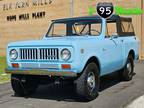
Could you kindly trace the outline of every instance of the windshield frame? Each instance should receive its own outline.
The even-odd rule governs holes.
[[[45,37],[47,38],[52,37],[57,37],[55,36],[50,36],[48,35],[54,25],[55,24],[60,23],[58,24],[62,23],[60,24],[66,24],[66,35],[63,37],[71,36],[75,36],[77,35],[72,35],[72,32],[74,31],[71,30],[71,35],[67,35],[67,31],[69,31],[70,32],[68,28],[67,27],[70,23],[71,25],[71,29],[73,28],[73,24],[77,22],[83,22],[83,20],[79,20],[81,21],[52,21],[51,25],[50,25]],[[96,20],[100,20],[96,22],[99,23],[100,23],[101,27],[100,30],[100,34],[98,35],[89,35],[88,33],[88,36],[100,36],[102,33],[102,28],[103,26],[102,21],[103,23],[102,19],[94,19]],[[58,37],[62,37],[61,34],[60,36],[56,36]],[[79,35],[82,36],[86,36],[84,35]],[[91,21],[93,22],[94,20]],[[91,25],[92,24],[94,23],[91,23]]]

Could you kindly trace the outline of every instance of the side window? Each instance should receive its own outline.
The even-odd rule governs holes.
[[[78,36],[82,35],[86,35],[87,33],[88,31],[89,33],[89,28],[88,24],[81,24],[75,23],[74,25],[73,23],[72,32],[73,30],[73,35],[80,35]]]
[[[125,32],[130,33],[134,32],[134,28],[133,27],[132,22],[121,21],[121,24],[122,32],[127,33]]]
[[[101,32],[101,23],[95,23],[91,24],[90,36],[91,35],[96,36],[99,36]]]
[[[79,36],[83,35],[98,36],[100,35],[101,31],[101,23],[95,22],[78,22],[80,23],[76,23],[72,25],[72,29],[73,35],[79,35]]]
[[[118,35],[116,22],[108,22],[107,24],[106,37],[109,37],[114,35]]]

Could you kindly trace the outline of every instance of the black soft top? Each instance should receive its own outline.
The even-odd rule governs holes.
[[[132,22],[132,18],[126,17],[122,17],[118,15],[113,14],[112,16],[106,19],[107,21],[107,23],[116,22],[117,26],[117,31],[119,36],[135,36],[135,32],[133,31],[131,32],[126,32],[122,30],[122,24],[123,26],[122,22],[126,22],[131,23]],[[93,21],[92,22],[94,21],[95,23],[95,21],[99,23],[100,21],[101,23],[102,19],[100,16],[96,15],[94,16],[88,16],[78,17],[68,18],[60,19],[52,20],[52,22],[57,23],[66,23],[71,24],[77,22],[83,21],[87,22],[91,21],[89,22]],[[134,28],[132,29],[134,30]]]
[[[95,20],[96,19],[101,21],[102,18],[100,16],[96,15],[92,16],[86,16],[80,17],[66,18],[53,20],[51,21],[59,23],[62,22],[60,23],[65,22],[70,22],[68,21],[73,22],[84,21],[91,20]],[[122,21],[123,19],[123,21],[132,22],[132,18],[124,17],[122,17],[118,15],[113,14],[110,18],[107,19],[108,22],[118,21]]]

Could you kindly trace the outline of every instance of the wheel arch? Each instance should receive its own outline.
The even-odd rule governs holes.
[[[128,56],[131,54],[134,60],[135,58],[135,51],[132,49],[131,49],[128,54]]]
[[[97,67],[98,65],[99,73],[98,73],[100,76],[101,68],[100,61],[99,60],[96,56],[93,56],[89,58],[84,66],[83,70],[85,69],[88,64],[92,62],[96,63]],[[82,72],[83,72],[84,71],[82,71]]]

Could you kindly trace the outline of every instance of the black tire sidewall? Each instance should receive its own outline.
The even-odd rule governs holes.
[[[16,94],[20,96],[24,96],[32,94],[35,92],[38,86],[38,84],[36,82],[35,83],[33,79],[29,79],[28,76],[18,75],[12,74],[11,77],[11,84],[13,89]],[[26,82],[23,82],[21,81],[23,77],[26,77]]]
[[[25,94],[25,92],[22,86],[19,81],[19,77],[17,75],[13,75],[12,73],[11,78],[11,84],[12,88],[16,95],[20,96],[24,96]]]
[[[123,79],[123,80],[127,81],[132,80],[134,69],[134,60],[132,56],[133,55],[129,55],[127,59],[127,61],[122,73]],[[130,63],[131,63],[131,75],[129,75],[129,72],[127,70],[127,64]]]
[[[98,69],[95,63],[90,63],[87,67],[85,71],[86,72],[85,85],[86,85],[85,88],[87,96],[91,99],[95,98],[98,94],[99,82],[98,73]],[[88,74],[89,72],[93,72],[95,76],[95,80],[96,84],[95,82],[95,87],[92,92],[90,91],[88,87],[87,80]]]
[[[82,96],[89,100],[91,100],[95,99],[98,95],[99,83],[99,70],[97,65],[95,64],[97,63],[92,62],[90,63],[87,65],[86,65],[85,69],[84,69],[82,74],[80,76],[76,81],[76,85],[77,93]],[[89,71],[90,73],[91,71],[94,72],[95,78],[96,82],[95,80],[96,83],[94,84],[96,84],[94,89],[93,92],[89,92],[91,91],[88,89],[87,79]]]

